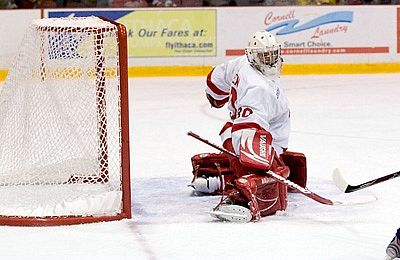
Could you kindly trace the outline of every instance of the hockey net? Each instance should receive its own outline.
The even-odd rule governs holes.
[[[70,224],[130,218],[128,101],[127,74],[126,31],[123,25],[96,17],[82,18],[54,18],[34,20],[26,33],[18,54],[5,82],[0,88],[0,224],[23,225],[45,225]]]

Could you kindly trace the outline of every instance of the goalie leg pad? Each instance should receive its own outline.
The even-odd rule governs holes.
[[[275,214],[278,210],[285,210],[287,206],[287,186],[278,182],[274,179],[268,176],[262,175],[250,174],[234,180],[234,187],[237,193],[230,193],[228,196],[230,200],[239,205],[246,205],[249,209],[252,215],[252,220],[256,221],[260,219],[261,217]],[[286,174],[289,170],[287,167],[283,166],[277,174]]]
[[[287,186],[277,182],[269,184],[259,187],[256,197],[257,198],[260,210],[260,214],[262,217],[275,214],[278,211],[282,211],[286,209],[287,205]]]
[[[284,162],[285,165],[289,167],[290,171],[290,176],[287,178],[291,181],[301,186],[302,187],[306,187],[307,183],[307,169],[306,158],[304,154],[302,153],[286,151],[285,152],[281,154],[281,157]]]
[[[220,173],[217,167],[218,164],[223,174],[231,174],[232,172],[230,168],[230,164],[228,156],[222,153],[203,153],[192,156],[191,161],[193,169],[193,174],[197,176],[203,175],[210,176],[218,176]]]
[[[193,170],[193,177],[191,185],[196,191],[203,193],[207,193],[212,195],[216,195],[221,194],[227,182],[231,181],[234,177],[231,169],[230,162],[228,156],[222,153],[202,153],[200,154],[194,155],[191,159]]]

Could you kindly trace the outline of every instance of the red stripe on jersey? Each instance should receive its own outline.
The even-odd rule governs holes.
[[[232,127],[233,123],[232,122],[229,122],[225,123],[225,124],[221,130],[219,134],[220,135],[222,135],[228,128]]]
[[[258,124],[256,123],[250,123],[246,122],[248,123],[242,123],[234,124],[232,127],[232,133],[240,130],[247,129],[251,129],[262,130],[267,131]]]
[[[230,99],[231,106],[233,110],[233,113],[231,113],[231,119],[234,120],[236,119],[237,110],[235,104],[235,103],[237,99],[237,93],[235,88],[231,88],[231,101]]]
[[[211,72],[208,75],[206,81],[206,83],[209,89],[214,93],[218,95],[228,95],[230,94],[220,89],[212,82],[211,77],[212,74],[214,70],[214,67]]]
[[[229,98],[228,96],[227,98],[225,98],[221,100],[214,99],[217,105],[218,106],[222,106],[228,102]]]

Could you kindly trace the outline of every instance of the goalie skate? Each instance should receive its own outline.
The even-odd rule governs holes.
[[[252,219],[252,215],[249,209],[245,207],[239,205],[229,204],[221,204],[215,209],[210,212],[209,212],[211,216],[223,221],[242,223],[250,222]]]

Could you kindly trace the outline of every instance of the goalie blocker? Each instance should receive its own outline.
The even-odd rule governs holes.
[[[266,176],[265,171],[270,170],[294,182],[305,188],[307,179],[306,161],[305,154],[286,151],[279,157],[271,146],[272,138],[269,132],[251,130],[243,133],[241,141],[241,153],[239,159],[223,153],[205,153],[194,155],[191,159],[193,170],[193,178],[191,186],[198,192],[214,195],[220,195],[225,194],[230,203],[243,206],[249,209],[251,212],[253,220],[257,220],[262,216],[272,215],[279,210],[285,210],[287,204],[286,200],[287,194],[286,186]],[[225,143],[224,146],[232,151],[232,146]]]

